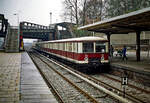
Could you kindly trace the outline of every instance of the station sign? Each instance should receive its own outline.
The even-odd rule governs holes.
[[[128,78],[127,77],[123,77],[122,80],[122,85],[127,85],[128,83]]]

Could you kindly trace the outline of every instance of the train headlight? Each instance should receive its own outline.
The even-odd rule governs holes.
[[[102,54],[101,57],[101,61],[105,60],[104,59],[104,54]]]
[[[85,55],[85,56],[84,60],[87,61],[88,61],[88,55]]]

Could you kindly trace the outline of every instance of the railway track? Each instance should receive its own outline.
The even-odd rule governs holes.
[[[89,78],[87,79],[91,80],[99,85],[101,85],[111,91],[118,94],[119,95],[123,97],[124,95],[123,86],[121,84],[121,79],[120,77],[116,77],[115,79],[114,75],[106,74],[91,75],[90,77],[88,74],[88,76],[79,72],[74,69],[71,68],[66,65],[63,64],[59,62],[61,64],[68,68],[69,68],[73,71],[85,77],[85,78]],[[129,80],[130,82],[126,87],[126,91],[125,95],[126,97],[127,98],[132,101],[136,103],[149,103],[150,101],[150,88],[146,88],[143,86],[142,88],[141,84],[137,83],[136,83],[133,81]]]
[[[128,87],[130,87],[145,93],[149,94],[150,92],[150,88],[147,88],[147,90],[144,86],[144,85],[137,83],[133,81],[129,81],[128,83]],[[100,75],[106,78],[110,79],[117,82],[121,84],[121,77],[119,77],[119,78],[113,75],[105,74]],[[129,84],[129,82],[130,82],[130,83]]]
[[[67,68],[69,68],[73,71],[81,75],[86,78],[87,78],[95,83],[99,85],[101,85],[105,88],[123,97],[124,95],[123,87],[121,85],[121,80],[117,79],[113,77],[112,76],[112,75],[105,74],[91,75],[92,76],[86,75],[77,71],[76,70],[69,67],[61,63],[63,65]],[[145,90],[144,88],[140,88],[139,86],[134,85],[130,83],[127,87],[126,90],[125,97],[132,101],[136,103],[148,103],[150,102],[149,91],[150,90]]]
[[[129,98],[133,98],[137,101],[134,102],[138,102],[138,101],[142,103],[148,103],[150,102],[150,98],[149,94],[150,94],[149,88],[145,89],[147,88],[144,89],[143,87],[145,86],[142,86],[139,84],[132,81],[130,81],[126,87],[126,96]],[[110,84],[108,85],[113,87],[112,90],[113,91],[119,94],[119,95],[123,95],[123,88],[121,84],[121,79],[122,78],[118,77],[108,74],[103,74],[99,75],[92,75],[92,78],[97,79],[95,80],[100,81],[104,83],[105,84]]]
[[[51,65],[55,65],[53,64],[50,65],[48,64],[40,58],[36,57],[35,56],[30,54],[34,62],[39,69],[42,73],[45,78],[47,78],[46,81],[50,84],[54,86],[52,87],[56,87],[52,89],[55,89],[59,95],[59,98],[61,98],[61,102],[66,103],[86,102],[89,103],[93,102],[94,103],[100,103],[97,101],[92,97],[82,90],[72,82],[69,79],[65,78],[65,76],[54,69]],[[48,79],[48,78],[52,78],[50,79],[52,80]],[[46,69],[47,67],[49,69]],[[67,74],[64,72],[63,72],[63,73]],[[46,68],[44,68],[45,66]],[[38,65],[39,64],[41,65]]]
[[[36,65],[40,70],[38,71],[41,71],[45,79],[46,77],[46,81],[52,85],[59,95],[59,98],[65,103],[116,103],[120,102],[127,103],[132,103],[131,101],[123,98],[109,91],[102,87],[101,87],[90,80],[84,77],[57,63],[55,61],[49,60],[42,56],[38,56],[30,53],[30,55],[32,58],[32,59]]]
[[[107,89],[123,97],[124,96],[124,92],[121,86],[121,81],[110,76],[112,75],[109,75],[109,76],[105,74],[90,75],[86,75],[78,71],[75,71],[77,70],[71,68],[66,65],[62,64],[63,65],[68,68],[69,68],[73,71],[81,75],[86,78],[87,78],[97,84],[102,86]],[[130,89],[129,87],[128,90],[129,91],[131,92],[126,92],[125,94],[126,98],[134,102],[135,103],[149,103],[149,91],[131,84],[129,84]],[[140,92],[145,93],[147,94],[141,95],[141,97],[139,97],[140,95],[137,97],[137,94],[136,96],[135,93],[136,91],[138,95],[139,92],[142,93]],[[135,91],[133,95],[131,91]],[[107,78],[107,80],[105,79],[103,78]],[[115,82],[115,86],[114,84]],[[119,86],[121,87],[118,87]]]

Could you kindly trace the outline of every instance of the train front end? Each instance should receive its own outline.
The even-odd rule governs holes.
[[[92,67],[93,68],[104,68],[104,70],[106,66],[108,69],[109,65],[109,60],[108,45],[108,41],[106,40],[102,40],[104,41],[94,41],[82,42],[82,47],[80,49],[82,48],[82,53],[80,55],[79,60],[82,61],[82,65],[83,64],[90,68]]]

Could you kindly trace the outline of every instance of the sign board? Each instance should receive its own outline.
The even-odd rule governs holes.
[[[122,80],[122,85],[127,85],[128,83],[128,78],[127,77],[123,77]]]

